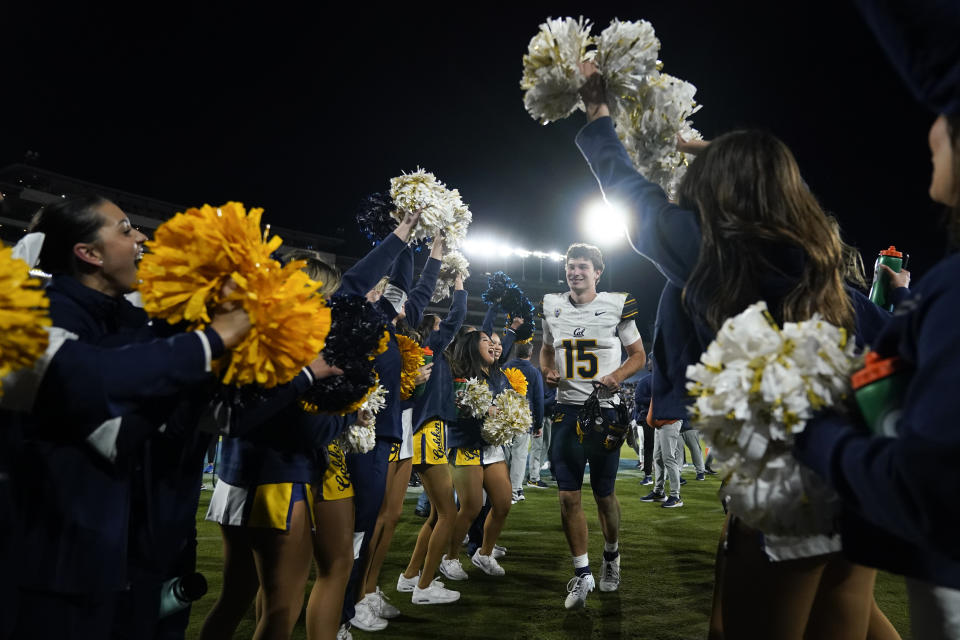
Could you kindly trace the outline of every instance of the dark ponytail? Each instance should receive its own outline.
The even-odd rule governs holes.
[[[80,263],[74,254],[73,247],[78,243],[90,243],[96,240],[100,229],[104,223],[103,217],[97,209],[108,201],[102,197],[94,195],[71,198],[43,207],[34,217],[29,228],[30,232],[43,232],[45,236],[37,267],[53,275],[64,274],[73,275],[79,273],[81,269]]]

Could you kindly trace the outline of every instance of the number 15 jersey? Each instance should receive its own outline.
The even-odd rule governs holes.
[[[638,310],[635,299],[629,293],[599,292],[592,302],[580,305],[572,304],[568,293],[545,295],[542,304],[544,344],[552,344],[555,350],[555,359],[560,378],[556,401],[561,404],[581,405],[593,391],[593,381],[611,373],[621,365],[621,345],[628,346],[641,339],[634,320]]]

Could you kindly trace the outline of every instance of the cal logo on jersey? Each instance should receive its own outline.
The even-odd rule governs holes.
[[[558,318],[560,315],[561,311],[558,307],[555,311],[554,315]]]
[[[573,336],[576,337],[583,337],[585,334],[585,328],[579,327],[577,327],[573,332]]]

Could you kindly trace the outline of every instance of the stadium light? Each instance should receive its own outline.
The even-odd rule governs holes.
[[[563,259],[563,254],[553,251],[533,251],[523,248],[513,246],[491,238],[480,237],[478,238],[471,238],[464,241],[461,248],[464,254],[480,257],[489,258],[495,257],[506,258],[510,256],[516,256],[522,259],[533,257],[542,260],[547,259],[558,261]]]
[[[622,208],[603,200],[597,200],[588,204],[584,211],[582,219],[582,229],[592,241],[599,245],[611,246],[622,243],[626,236],[626,228],[627,214]]]

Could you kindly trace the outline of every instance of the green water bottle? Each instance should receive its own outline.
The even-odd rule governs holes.
[[[870,300],[880,307],[892,311],[894,306],[889,302],[890,287],[888,274],[879,266],[884,265],[899,273],[904,263],[904,255],[891,245],[888,249],[880,251],[875,264],[873,281],[869,296]]]
[[[433,359],[433,350],[429,347],[425,347],[422,349],[424,361],[424,366],[432,363]],[[421,384],[416,386],[414,392],[414,397],[418,397],[422,396],[425,391],[426,383]]]
[[[910,376],[904,369],[903,362],[899,357],[882,358],[875,352],[866,353],[864,367],[852,374],[851,381],[856,401],[866,423],[874,435],[896,437],[898,423]]]

